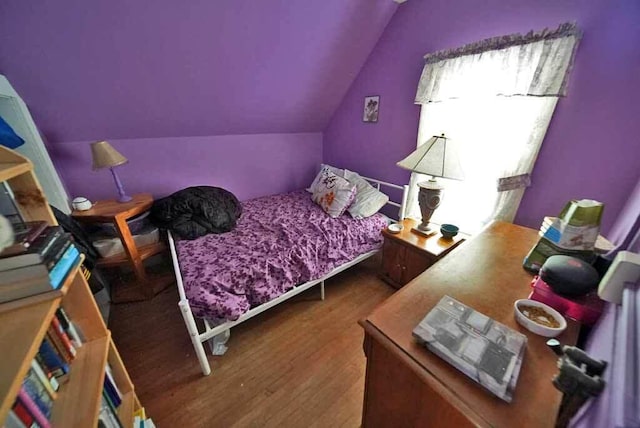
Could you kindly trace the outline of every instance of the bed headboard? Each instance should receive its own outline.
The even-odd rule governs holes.
[[[399,208],[398,218],[394,220],[401,220],[405,218],[407,213],[407,204],[408,192],[409,188],[408,185],[398,185],[386,182],[371,178],[365,177],[361,177],[364,179],[375,187],[380,191],[388,195],[390,195],[384,190],[380,187],[386,187],[391,189],[400,190],[402,193],[402,198],[401,202],[393,201],[392,202],[391,195],[389,200],[386,205],[394,206]]]

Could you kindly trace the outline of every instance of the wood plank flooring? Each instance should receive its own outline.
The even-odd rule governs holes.
[[[116,305],[112,307],[110,326],[113,336],[134,383],[141,402],[158,427],[311,427],[360,427],[364,387],[365,359],[362,348],[363,332],[357,322],[393,293],[393,289],[377,278],[378,258],[374,257],[342,273],[326,282],[326,300],[321,302],[318,286],[232,329],[228,352],[222,357],[208,356],[213,371],[209,377],[203,377],[177,305],[178,297],[175,286],[158,295],[152,301]]]

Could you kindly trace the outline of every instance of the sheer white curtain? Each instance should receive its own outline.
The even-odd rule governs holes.
[[[514,218],[551,118],[559,96],[564,94],[567,77],[579,35],[574,25],[565,23],[560,29],[521,36],[517,35],[487,40],[455,50],[427,55],[415,102],[422,105],[418,136],[418,147],[432,136],[444,133],[456,147],[465,173],[465,181],[441,180],[446,187],[443,201],[431,220],[437,223],[455,223],[466,231],[475,232],[487,222],[496,219],[510,221]],[[429,177],[414,173],[410,181],[409,216],[421,218],[417,200],[417,183]]]

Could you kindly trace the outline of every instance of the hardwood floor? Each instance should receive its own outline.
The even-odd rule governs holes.
[[[209,356],[213,374],[207,377],[202,376],[187,332],[177,306],[178,296],[175,286],[158,295],[152,301],[113,305],[110,325],[114,339],[128,369],[142,403],[158,427],[228,427],[233,426],[310,427],[358,427],[361,421],[364,385],[365,359],[362,348],[363,332],[356,322],[393,293],[393,289],[377,278],[378,258],[374,257],[342,273],[326,282],[326,300],[320,301],[318,286],[232,329],[228,352],[222,357]]]

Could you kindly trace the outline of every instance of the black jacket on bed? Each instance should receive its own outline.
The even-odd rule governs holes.
[[[180,190],[165,198],[155,201],[151,209],[151,220],[159,227],[167,229],[184,239],[194,239],[210,233],[218,234],[230,231],[235,228],[236,222],[242,212],[242,206],[236,197],[230,192],[222,188],[207,186],[196,186]]]

